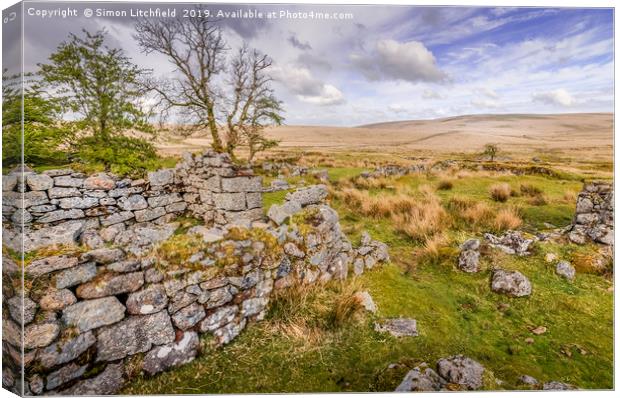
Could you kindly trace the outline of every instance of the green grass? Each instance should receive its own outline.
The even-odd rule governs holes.
[[[319,328],[322,337],[317,342],[302,333],[302,339],[283,333],[276,327],[288,319],[280,304],[273,306],[265,321],[251,325],[230,345],[217,349],[208,347],[208,337],[204,338],[204,351],[194,362],[151,378],[136,377],[122,394],[255,393],[377,391],[393,391],[409,368],[423,361],[432,365],[441,357],[464,353],[480,362],[502,382],[501,386],[487,384],[486,388],[519,389],[518,378],[525,373],[543,382],[554,380],[570,383],[585,389],[613,389],[613,291],[607,290],[612,284],[606,277],[591,273],[578,273],[575,282],[568,282],[555,274],[553,265],[545,262],[545,253],[553,252],[560,258],[570,260],[575,253],[588,254],[598,249],[594,245],[578,246],[570,244],[546,243],[537,244],[532,255],[525,257],[510,256],[494,251],[482,258],[483,270],[475,275],[456,271],[454,255],[445,256],[436,261],[423,261],[416,258],[417,243],[397,232],[389,220],[364,217],[337,200],[331,202],[337,211],[344,231],[356,244],[363,229],[389,245],[393,263],[368,272],[354,282],[372,294],[380,312],[336,328]],[[455,194],[487,202],[496,208],[507,206],[519,206],[527,230],[538,230],[546,221],[559,227],[569,224],[575,207],[563,198],[566,191],[579,192],[581,182],[540,176],[509,176],[491,177],[469,176],[461,179],[451,178],[453,189],[437,192],[444,204]],[[531,297],[515,299],[492,293],[489,288],[490,269],[494,266],[522,271],[534,285]],[[507,182],[516,190],[525,182],[541,189],[549,203],[541,206],[529,205],[527,196],[512,197],[505,203],[493,203],[488,192],[489,186],[499,182]],[[376,319],[396,316],[412,317],[418,321],[420,337],[398,339],[374,332],[372,324]],[[331,305],[340,293],[332,284],[311,296],[296,311],[311,324],[320,325],[326,322],[315,309]],[[415,189],[424,184],[437,185],[438,177],[415,175],[395,179],[394,183]],[[458,225],[458,229],[447,231],[452,247],[475,233],[466,226]],[[283,201],[286,191],[264,194],[264,209]],[[329,169],[331,181],[356,175],[358,169]],[[538,337],[529,331],[536,326],[545,326],[548,331]],[[374,195],[393,194],[393,190],[372,190]],[[404,366],[387,369],[393,362]]]

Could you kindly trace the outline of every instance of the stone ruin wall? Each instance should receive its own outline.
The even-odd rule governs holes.
[[[5,217],[20,221],[15,214],[22,208],[33,218],[23,218],[23,228],[31,235],[33,248],[59,238],[49,232],[72,225],[80,225],[62,238],[81,244],[81,250],[34,259],[25,266],[25,289],[22,293],[20,266],[8,256],[3,256],[3,386],[15,392],[30,395],[97,395],[117,393],[130,378],[128,369],[137,369],[149,376],[189,362],[198,356],[201,344],[200,335],[210,335],[211,344],[222,345],[232,341],[248,324],[264,319],[273,291],[298,283],[308,284],[346,278],[350,273],[359,274],[389,259],[386,245],[363,235],[360,247],[354,248],[341,230],[337,213],[323,202],[328,194],[325,186],[315,186],[289,193],[284,203],[273,207],[269,218],[263,218],[260,194],[261,180],[246,169],[234,168],[226,156],[209,154],[187,158],[174,169],[150,173],[147,180],[120,180],[104,175],[89,177],[65,171],[26,175],[25,181],[8,177],[2,188],[9,188]],[[174,266],[158,248],[172,240],[179,225],[172,220],[184,211],[200,216],[206,224],[190,228],[186,235],[197,237],[201,243],[182,266]],[[27,199],[21,208],[11,192],[25,188]],[[23,385],[19,374],[22,364],[26,370]]]
[[[187,153],[175,169],[166,169],[148,173],[147,179],[123,179],[104,173],[88,177],[82,173],[76,173],[69,169],[44,171],[40,174],[29,171],[24,173],[16,172],[3,176],[3,225],[23,226],[26,236],[25,251],[71,239],[85,230],[147,222],[162,224],[170,221],[180,214],[186,213],[204,219],[205,223],[222,225],[233,222],[258,220],[262,215],[262,184],[260,176],[254,176],[251,169],[234,165],[226,154],[207,152],[202,155],[194,156]],[[21,233],[16,227],[11,234],[11,228],[3,240],[6,245],[17,250],[21,244]]]
[[[577,200],[575,214],[573,222],[568,231],[568,237],[571,242],[578,244],[583,244],[590,241],[610,246],[614,245],[614,196],[612,183],[596,181],[585,184],[583,190],[579,194]]]

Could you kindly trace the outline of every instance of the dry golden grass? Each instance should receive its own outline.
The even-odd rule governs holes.
[[[318,349],[327,342],[336,338],[336,333],[344,326],[350,322],[357,322],[363,318],[364,309],[355,294],[363,288],[359,279],[350,279],[343,281],[332,281],[325,285],[321,284],[306,285],[298,283],[287,288],[275,291],[271,306],[271,316],[266,326],[273,333],[295,341],[299,350],[304,351]]]
[[[500,231],[515,229],[522,225],[522,220],[519,214],[517,209],[510,207],[509,208],[505,208],[498,211],[493,222],[493,226],[495,230]]]
[[[368,178],[356,177],[353,182],[356,188],[361,189],[385,189],[393,187],[393,180],[384,177],[372,178]]]
[[[416,240],[425,240],[434,235],[442,231],[450,225],[451,219],[449,215],[441,204],[439,199],[433,192],[423,192],[429,188],[420,187],[420,190],[424,193],[422,198],[409,204],[411,205],[403,211],[392,215],[392,221],[396,230]]]
[[[439,199],[434,192],[432,187],[428,185],[419,186],[418,194],[414,196],[405,189],[400,189],[396,195],[372,196],[367,192],[352,188],[347,188],[335,193],[346,205],[363,215],[375,218],[390,218],[396,230],[416,240],[423,240],[445,229],[451,222],[450,216],[443,207]]]
[[[492,185],[489,189],[490,194],[492,199],[499,202],[505,202],[509,199],[512,194],[512,190],[509,184],[505,183],[497,184]]]
[[[577,198],[577,193],[574,191],[570,190],[566,190],[563,195],[563,196],[562,200],[566,203],[573,204],[576,202]]]

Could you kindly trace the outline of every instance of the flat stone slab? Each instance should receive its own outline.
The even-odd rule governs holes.
[[[175,332],[168,314],[166,310],[150,315],[132,316],[114,325],[108,326],[99,330],[97,334],[97,361],[111,361],[124,358],[126,356],[150,350],[153,345],[160,345],[173,342],[175,337]]]
[[[413,337],[418,336],[417,326],[417,322],[415,319],[401,318],[396,318],[392,319],[388,319],[375,323],[375,331],[382,332],[386,332],[391,334],[396,337],[400,337],[411,336]]]
[[[107,297],[98,299],[82,301],[69,306],[63,310],[62,321],[69,326],[76,326],[82,332],[120,321],[124,318],[125,308],[116,297]]]

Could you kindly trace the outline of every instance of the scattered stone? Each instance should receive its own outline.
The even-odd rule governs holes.
[[[530,295],[532,289],[530,281],[521,273],[517,271],[509,271],[498,269],[493,272],[491,284],[491,288],[494,292],[507,295],[513,297],[522,297]]]
[[[439,391],[446,382],[431,368],[427,367],[426,364],[422,364],[414,368],[408,372],[399,386],[394,390],[397,392],[426,391]]]
[[[501,250],[508,254],[515,254],[521,256],[528,255],[530,254],[528,250],[534,239],[525,239],[520,231],[507,231],[500,237],[487,233],[484,235],[490,246]]]
[[[391,334],[396,337],[413,336],[418,336],[417,323],[415,319],[399,318],[392,319],[387,319],[380,322],[375,322],[375,331],[380,332],[387,332]]]
[[[377,307],[372,298],[372,297],[368,291],[362,291],[361,292],[357,292],[354,296],[355,298],[360,304],[364,309],[372,313],[376,313],[377,311]]]
[[[530,337],[529,337],[524,340],[526,344],[532,344],[534,343],[534,339]]]
[[[97,334],[97,361],[111,361],[123,358],[130,355],[150,350],[153,345],[161,345],[171,343],[175,337],[174,329],[169,316],[166,311],[161,311],[157,313],[149,315],[131,316],[113,325],[102,327]]]
[[[533,386],[535,386],[539,384],[538,380],[535,378],[531,376],[527,375],[523,375],[519,378],[519,382],[522,384]]]
[[[180,341],[156,347],[149,351],[144,357],[143,366],[144,371],[149,375],[153,375],[162,371],[191,362],[196,357],[199,346],[199,340],[197,332],[185,332]]]
[[[479,261],[480,253],[479,251],[480,243],[478,239],[469,239],[463,243],[460,247],[461,251],[458,260],[458,268],[464,272],[473,273],[479,271]]]
[[[535,335],[541,335],[545,333],[546,333],[547,329],[545,326],[539,326],[535,328],[530,331]]]
[[[557,381],[552,381],[544,383],[542,389],[545,390],[555,390],[559,391],[564,390],[574,390],[578,389],[575,386],[565,383]]]
[[[124,318],[125,307],[120,303],[116,297],[104,297],[104,298],[82,301],[69,306],[63,310],[62,319],[67,326],[76,326],[80,332],[83,332],[103,326],[112,324],[117,322]]]
[[[565,261],[561,261],[557,263],[556,268],[556,273],[561,276],[568,280],[574,280],[576,272],[575,269],[569,262]]]
[[[468,357],[460,355],[440,359],[437,363],[438,374],[447,381],[447,382],[457,384],[469,390],[477,390],[483,386],[483,381],[484,367],[479,363]]]

